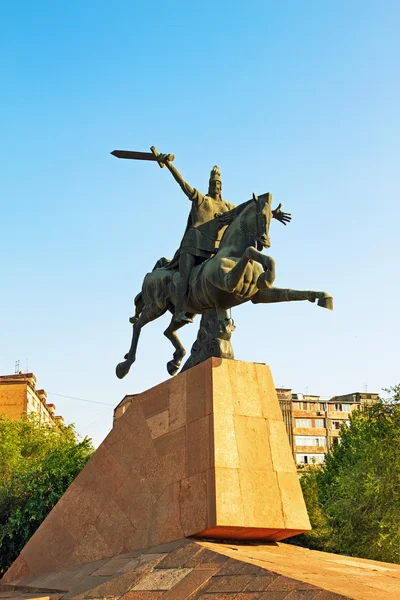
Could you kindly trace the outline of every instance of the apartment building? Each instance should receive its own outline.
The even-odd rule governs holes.
[[[357,410],[368,404],[372,404],[377,401],[378,397],[376,393],[359,392],[333,397],[329,399],[323,399],[319,396],[294,393],[289,389],[276,389],[282,413],[295,461],[299,468],[303,468],[308,464],[320,464],[324,462],[325,455],[332,446],[340,442],[340,429],[343,424],[349,424],[350,412]]]
[[[8,418],[16,420],[20,419],[23,413],[29,414],[34,413],[38,415],[40,422],[49,424],[64,423],[63,417],[56,415],[56,406],[51,403],[47,403],[47,393],[42,389],[36,389],[36,376],[32,373],[20,373],[22,372],[11,375],[0,376],[0,414],[5,414]]]

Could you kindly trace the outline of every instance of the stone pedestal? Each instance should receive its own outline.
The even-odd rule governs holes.
[[[141,394],[126,398],[116,412],[114,427],[97,451],[22,551],[19,557],[6,575],[8,580],[100,559],[192,536],[207,538],[280,540],[310,529],[309,523],[295,467],[269,367],[265,365],[213,358]]]

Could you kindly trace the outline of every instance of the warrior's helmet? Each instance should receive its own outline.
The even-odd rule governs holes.
[[[209,184],[210,185],[212,181],[219,181],[221,184],[221,190],[222,188],[222,184],[220,168],[216,165],[215,164],[210,173]]]

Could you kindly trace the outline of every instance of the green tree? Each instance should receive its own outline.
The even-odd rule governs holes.
[[[90,439],[86,437],[81,441],[77,439],[73,426],[50,426],[41,424],[35,416],[24,417],[17,422],[0,415],[0,575],[4,573],[18,555],[26,543],[86,463],[94,450]]]
[[[319,499],[319,486],[320,466],[313,466],[300,474],[300,482],[310,521],[312,527],[311,531],[292,538],[287,541],[292,544],[301,546],[316,550],[335,552],[334,539],[332,528],[330,522],[323,505]]]
[[[391,396],[373,405],[352,413],[349,427],[344,426],[341,430],[341,442],[328,453],[325,464],[321,469],[306,474],[301,480],[309,513],[315,529],[311,534],[305,534],[296,542],[313,548],[313,541],[317,540],[318,549],[333,551],[354,556],[400,563],[400,384],[387,390]],[[331,530],[331,535],[324,541],[327,528]]]

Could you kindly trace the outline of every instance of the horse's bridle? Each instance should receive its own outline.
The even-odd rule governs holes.
[[[265,248],[270,246],[270,242],[269,238],[268,233],[265,232],[265,225],[263,219],[262,220],[264,204],[268,204],[270,212],[270,220],[272,216],[271,206],[269,202],[266,200],[262,207],[261,201],[258,198],[255,200],[256,204],[256,234],[255,241],[257,250],[261,251]],[[269,223],[268,228],[269,230]]]

